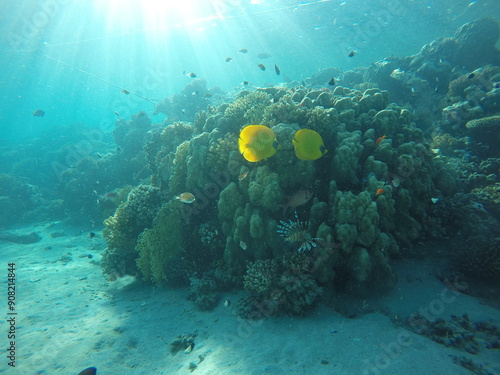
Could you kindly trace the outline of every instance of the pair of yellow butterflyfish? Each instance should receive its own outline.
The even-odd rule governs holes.
[[[276,139],[275,133],[271,129],[266,126],[260,125],[249,125],[241,130],[239,137],[239,150],[245,159],[251,162],[255,162],[272,157],[280,147]],[[327,151],[324,145],[321,135],[315,131],[310,129],[300,129],[294,135],[292,141],[295,153],[298,158],[302,160],[316,160],[322,157]]]

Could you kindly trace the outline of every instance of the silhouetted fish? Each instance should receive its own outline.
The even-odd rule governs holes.
[[[266,59],[272,56],[270,55],[272,54],[266,53],[260,53],[256,55],[258,56],[257,57],[260,59]]]
[[[348,55],[348,57],[353,57],[356,53],[353,49]]]
[[[121,92],[126,95],[129,95],[131,93],[127,90],[125,89],[124,88]]]
[[[39,109],[38,109],[33,112],[33,116],[39,117],[43,117],[45,113],[43,110]]]
[[[248,50],[244,48],[242,49],[241,49],[237,52],[243,53],[244,54],[248,52]]]
[[[280,75],[280,71],[279,67],[275,64],[274,66],[276,74],[279,75]]]
[[[262,64],[258,64],[258,67],[263,71],[267,70],[266,69],[266,67]]]
[[[224,60],[227,62],[233,61],[232,60],[232,58],[230,57],[228,57]]]
[[[333,78],[328,82],[329,83],[327,84],[332,86],[336,84],[334,83],[336,83],[334,78]]]
[[[97,373],[97,369],[94,367],[90,367],[86,369],[85,369],[78,374],[79,375],[96,375]]]

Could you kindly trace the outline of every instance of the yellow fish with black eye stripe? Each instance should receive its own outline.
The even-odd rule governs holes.
[[[241,130],[238,141],[239,147],[239,151],[245,159],[251,162],[255,162],[269,158],[273,156],[279,148],[279,145],[276,139],[275,133],[268,127],[261,125],[249,125]]]
[[[295,134],[292,141],[294,148],[295,153],[298,158],[302,160],[316,160],[322,157],[328,151],[325,147],[321,135],[315,131],[310,129],[299,129]]]

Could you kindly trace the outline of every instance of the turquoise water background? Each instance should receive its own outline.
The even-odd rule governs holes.
[[[373,0],[317,1],[212,0],[156,1],[124,0],[120,1],[21,0],[3,2],[0,6],[0,49],[1,53],[0,94],[0,144],[8,144],[27,137],[31,138],[55,126],[81,124],[106,130],[112,129],[116,114],[126,118],[142,109],[151,114],[155,105],[137,96],[122,94],[122,88],[147,98],[160,99],[177,93],[192,80],[186,74],[192,72],[206,80],[209,88],[218,86],[225,91],[240,87],[243,80],[259,86],[295,80],[299,82],[324,68],[335,67],[345,70],[370,64],[386,57],[416,54],[422,46],[436,38],[452,36],[456,29],[466,22],[485,16],[500,18],[500,3],[496,0],[443,0],[439,1],[399,0],[377,1]],[[36,109],[43,109],[46,114],[42,118],[31,116]],[[267,59],[259,59],[256,54],[265,52],[272,55]],[[277,76],[274,71],[274,63],[280,67],[281,75]],[[163,114],[152,118],[157,123],[163,121]],[[257,66],[260,62],[267,66],[266,71],[261,71]],[[349,51],[356,51],[355,57],[348,58]],[[244,48],[249,51],[245,54],[237,52]],[[234,58],[228,63],[224,62],[227,57]]]

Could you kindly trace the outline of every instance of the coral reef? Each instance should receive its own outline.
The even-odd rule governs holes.
[[[139,255],[137,262],[137,266],[146,280],[158,285],[163,285],[170,280],[169,269],[169,264],[180,257],[184,250],[182,246],[182,227],[181,223],[178,219],[178,203],[174,201],[170,201],[161,207],[154,221],[152,228],[146,229],[141,233],[137,241],[136,250]]]
[[[493,324],[485,321],[473,322],[466,313],[461,318],[452,314],[449,321],[442,318],[437,319],[434,321],[429,321],[424,317],[419,315],[412,318],[412,322],[418,322],[418,328],[415,328],[410,320],[410,328],[419,334],[423,335],[444,346],[458,348],[466,351],[471,354],[478,354],[481,350],[496,349],[500,348],[500,343],[498,339],[500,333],[500,329]]]
[[[210,108],[197,117],[194,134],[188,141],[179,136],[177,148],[159,135],[154,140],[155,145],[146,148],[147,158],[155,168],[152,181],[172,196],[188,190],[198,198],[192,206],[183,206],[182,216],[201,226],[205,215],[217,214],[219,227],[226,239],[222,256],[229,279],[241,280],[247,263],[282,257],[290,248],[284,245],[294,236],[281,237],[276,231],[281,220],[281,231],[286,233],[284,223],[300,230],[309,245],[296,247],[312,252],[316,232],[321,228],[328,247],[337,242],[339,249],[335,256],[340,261],[319,266],[321,279],[363,294],[374,288],[386,290],[393,286],[395,279],[390,266],[390,259],[397,254],[401,244],[411,244],[425,229],[426,212],[432,203],[430,198],[440,194],[433,181],[437,174],[433,166],[433,156],[421,131],[412,121],[409,111],[389,102],[388,92],[373,87],[363,92],[339,86],[333,91],[304,89],[264,89],[251,93],[245,92],[233,103]],[[251,122],[261,122],[270,125],[281,147],[272,159],[249,165],[236,150],[236,132]],[[324,157],[314,162],[299,160],[294,154],[291,139],[300,127],[307,127],[320,133],[329,151]],[[287,207],[298,207],[305,226],[286,220]],[[299,191],[308,191],[319,198],[312,201],[294,202]],[[187,129],[185,124],[176,124],[172,129]],[[198,135],[196,129],[210,130]],[[382,196],[375,193],[380,189],[384,190]],[[243,171],[245,178],[237,178]]]
[[[497,68],[498,51],[494,47],[498,32],[491,20],[480,20],[463,26],[453,38],[440,39],[423,47],[417,55],[383,60],[370,67],[343,73],[335,70],[322,71],[309,80],[311,86],[270,87],[239,91],[234,100],[207,105],[205,83],[195,80],[177,97],[167,99],[156,108],[169,115],[162,125],[152,125],[142,114],[132,118],[138,128],[148,134],[143,156],[151,172],[151,185],[136,192],[147,211],[146,217],[134,204],[133,193],[105,223],[109,248],[103,256],[103,266],[107,274],[142,273],[145,279],[158,285],[191,283],[189,297],[202,309],[212,309],[218,301],[218,290],[242,285],[250,294],[238,303],[239,315],[246,317],[304,314],[317,304],[324,290],[328,296],[343,293],[365,296],[393,288],[397,280],[391,267],[394,257],[413,256],[414,244],[425,239],[444,240],[459,232],[460,240],[472,240],[479,232],[495,225],[498,189],[498,155],[494,145],[497,141],[498,89],[494,83],[500,78]],[[238,133],[249,124],[263,124],[273,131],[280,146],[273,157],[253,163],[244,159],[237,149]],[[296,158],[292,140],[299,129],[312,129],[320,135],[328,151],[315,161]],[[114,133],[116,139],[139,156],[139,143],[126,142],[129,124],[123,121]],[[476,262],[475,270],[489,263],[496,270],[492,253],[481,251],[465,262]],[[316,86],[332,75],[340,76],[334,90]],[[197,198],[190,205],[172,199],[185,191]],[[464,49],[472,44],[483,53],[481,58],[467,56]],[[88,171],[94,168],[93,160],[85,160]]]
[[[309,264],[305,253],[287,253],[279,260],[274,259],[260,260],[249,264],[244,280],[244,288],[254,293],[250,296],[242,299],[238,302],[237,313],[244,318],[255,319],[272,316],[283,315],[302,315],[316,306],[320,299],[323,290],[317,283],[309,272]]]
[[[199,279],[192,279],[187,298],[195,303],[200,310],[205,311],[209,311],[213,309],[218,302],[220,298],[218,292],[218,286],[215,280],[206,276]]]
[[[476,141],[485,144],[488,148],[488,152],[482,151],[488,154],[486,156],[495,157],[500,157],[500,152],[498,146],[500,143],[500,116],[489,116],[491,117],[486,117],[469,121],[467,122],[466,127],[470,132],[471,137]]]
[[[153,114],[164,113],[167,117],[170,124],[179,121],[194,121],[196,113],[206,108],[212,100],[211,97],[214,95],[220,95],[224,93],[217,88],[213,89],[208,89],[206,86],[206,81],[202,79],[194,79],[189,83],[187,84],[181,92],[170,97],[166,98],[157,104]]]
[[[0,173],[0,209],[2,213],[0,220],[0,227],[3,227],[14,224],[22,220],[23,216],[27,216],[38,204],[42,203],[42,197],[37,187],[33,185],[28,184],[13,176],[5,173]]]
[[[130,192],[126,201],[119,206],[114,215],[104,221],[105,227],[103,235],[107,241],[108,247],[104,252],[101,263],[104,273],[114,277],[128,274],[133,275],[137,275],[137,268],[135,262],[138,256],[137,252],[135,248],[138,235],[146,228],[151,227],[158,211],[162,205],[164,200],[164,195],[158,188],[147,185],[139,185]]]

